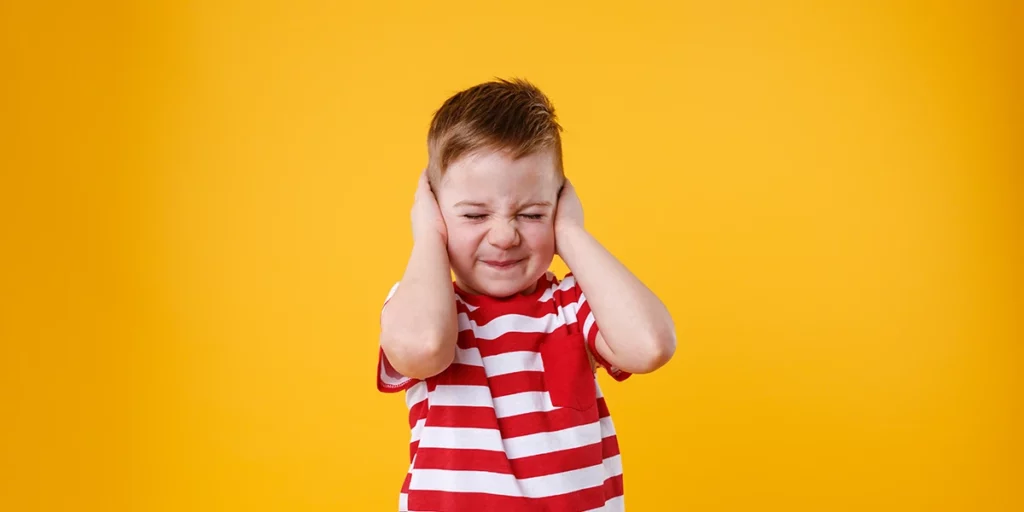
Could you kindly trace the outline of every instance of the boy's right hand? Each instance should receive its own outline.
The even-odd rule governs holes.
[[[414,202],[411,213],[412,228],[414,241],[422,241],[427,237],[439,236],[443,245],[447,246],[447,229],[436,198],[430,186],[426,169],[420,175],[414,198]]]

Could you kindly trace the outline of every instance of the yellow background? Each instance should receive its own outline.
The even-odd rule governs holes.
[[[0,5],[2,72],[0,387],[0,509],[13,511],[394,510],[408,458],[404,400],[375,392],[377,311],[411,249],[408,214],[431,114],[450,93],[496,76],[529,78],[551,95],[563,124],[566,168],[582,196],[590,230],[665,299],[678,325],[679,350],[665,369],[618,385],[603,377],[623,451],[630,511],[837,510],[1024,511],[1024,262],[1020,4],[1012,2],[710,2],[404,2],[25,2]]]

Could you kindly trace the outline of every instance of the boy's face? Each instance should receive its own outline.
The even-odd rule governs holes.
[[[554,150],[545,150],[513,160],[507,153],[484,150],[466,155],[450,165],[436,190],[437,199],[447,228],[449,260],[459,286],[468,292],[498,297],[504,297],[532,291],[538,279],[548,270],[555,252],[554,217],[557,199],[563,180],[557,169]]]

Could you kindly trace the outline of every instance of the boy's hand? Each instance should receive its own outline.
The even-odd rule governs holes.
[[[557,200],[557,203],[554,224],[556,243],[556,253],[562,254],[563,241],[570,231],[583,229],[584,221],[583,211],[581,202],[572,185],[567,178]]]
[[[441,243],[447,246],[447,231],[445,223],[435,196],[430,186],[427,176],[427,172],[425,169],[420,176],[414,198],[414,202],[411,213],[412,228],[414,241],[422,241],[425,237],[440,236]]]

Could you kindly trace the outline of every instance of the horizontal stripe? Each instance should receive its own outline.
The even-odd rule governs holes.
[[[481,428],[449,427],[440,427],[424,426],[418,445],[422,448],[471,449],[502,451],[503,447],[501,436],[499,431],[495,429]]]
[[[487,428],[500,428],[492,407],[434,406],[433,405],[426,419],[426,426],[448,427]]]
[[[469,320],[467,316],[465,325],[460,315],[459,330],[471,329],[478,340],[493,340],[508,332],[527,332],[550,333],[567,323],[559,306],[558,312],[549,313],[539,317],[535,317],[518,314],[510,314],[502,315],[483,325],[477,325],[475,321]]]
[[[477,386],[488,387],[488,379],[484,368],[480,366],[465,365],[460,363],[454,363],[445,371],[435,377],[428,380],[428,391],[436,391],[436,386],[447,385],[470,386]]]
[[[504,452],[509,459],[514,459],[566,450],[601,442],[605,436],[603,426],[600,421],[549,432],[539,432],[527,435],[503,439],[500,430],[490,428],[468,427],[443,427],[426,425],[422,428],[418,439],[420,447],[456,450],[472,449]]]
[[[434,469],[472,471],[483,471],[495,473],[511,474],[520,479],[560,473],[580,469],[604,463],[609,477],[621,473],[621,462],[617,462],[618,453],[604,454],[605,447],[603,442],[567,450],[510,460],[501,452],[481,450],[459,450],[456,454],[447,449],[422,448],[417,451],[415,465],[416,469]]]
[[[497,418],[505,418],[523,414],[538,412],[548,412],[558,408],[552,404],[549,392],[544,391],[542,392],[524,392],[493,398],[493,405]]]
[[[502,418],[536,412],[545,412],[555,410],[556,406],[551,403],[550,395],[546,392],[526,392],[492,398],[489,388],[482,386],[448,385],[438,385],[430,394],[429,399],[432,406],[443,406],[494,407],[496,418]]]
[[[519,393],[532,391],[537,392],[545,391],[546,387],[543,372],[529,372],[526,371],[497,376],[487,379],[491,392],[493,398],[496,398]]]
[[[457,346],[453,362],[454,363],[471,366],[483,366],[484,364],[480,353],[478,349],[474,347],[468,348],[462,348]]]
[[[556,292],[565,292],[573,290],[577,284],[574,276],[567,276],[557,284],[553,283],[542,295],[539,300],[539,302],[546,302],[552,300],[555,296]]]
[[[602,426],[602,432],[609,431],[607,435],[614,435],[614,428],[608,415],[603,399],[598,399],[598,408],[582,412],[569,408],[559,408],[552,411],[531,413],[498,419],[493,408],[488,406],[470,407],[432,405],[426,419],[426,426],[486,428],[499,428],[504,438],[512,438],[542,432],[552,432],[595,422],[599,419],[609,418]],[[420,418],[416,418],[410,426],[411,429]]]
[[[482,359],[487,377],[493,377],[517,372],[528,371],[543,372],[544,368],[540,353],[535,351],[515,351],[486,357]]]
[[[563,327],[551,333],[532,333],[512,332],[506,333],[496,339],[478,343],[469,331],[460,336],[460,343],[466,342],[466,347],[472,346],[477,348],[482,356],[486,357],[514,351],[538,351],[541,343],[551,336],[563,335],[567,330]]]
[[[493,407],[491,396],[488,388],[484,386],[446,385],[439,385],[429,393],[430,406],[464,406]]]
[[[597,422],[552,432],[542,432],[503,440],[505,451],[509,459],[514,459],[575,448],[595,443],[602,439],[602,429],[600,424]]]
[[[409,491],[426,490],[459,493],[487,493],[508,496],[520,496],[530,498],[539,498],[559,495],[603,485],[607,478],[606,465],[602,463],[593,466],[555,474],[522,479],[517,479],[514,475],[481,471],[457,471],[413,468]]]

